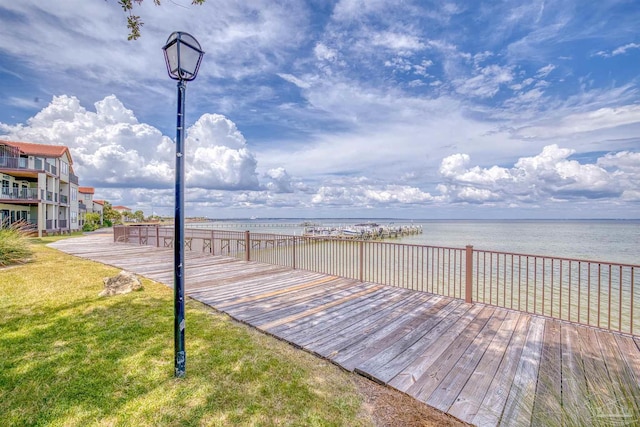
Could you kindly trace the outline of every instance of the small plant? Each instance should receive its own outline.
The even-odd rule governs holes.
[[[24,263],[33,255],[29,245],[27,237],[28,233],[32,231],[32,226],[24,221],[20,221],[9,225],[5,222],[0,229],[0,268],[12,264]]]

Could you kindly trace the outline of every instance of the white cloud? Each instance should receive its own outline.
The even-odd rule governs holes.
[[[607,58],[619,55],[626,54],[628,50],[635,49],[640,49],[640,44],[636,43],[628,43],[628,44],[618,47],[614,49],[610,52],[604,51],[599,51],[594,55],[601,56]]]
[[[592,111],[571,114],[558,118],[551,119],[546,123],[525,127],[518,130],[517,134],[522,137],[529,138],[551,138],[568,135],[572,135],[604,129],[612,128],[625,125],[640,123],[640,105],[623,105],[614,108],[608,107],[602,108]]]
[[[537,78],[544,78],[550,74],[556,67],[552,64],[548,64],[547,66],[540,68],[537,72],[535,76]]]
[[[465,79],[459,79],[454,82],[458,93],[465,95],[482,98],[490,98],[497,94],[502,85],[510,83],[513,79],[513,73],[510,67],[504,67],[497,65],[489,65],[478,70],[479,72],[473,77]]]
[[[597,164],[606,169],[613,170],[618,169],[622,171],[640,175],[640,153],[625,151],[621,152],[615,153],[609,153],[598,159]]]
[[[314,49],[314,53],[317,59],[332,62],[337,60],[337,54],[336,50],[330,48],[322,43],[317,43]]]
[[[401,207],[404,205],[422,205],[433,201],[434,197],[430,194],[414,187],[399,185],[377,185],[368,183],[366,179],[359,178],[347,180],[349,185],[345,181],[344,183],[336,182],[331,185],[325,185],[319,188],[317,192],[311,199],[312,204],[326,206],[338,206],[354,208],[374,208],[382,206],[393,207]]]
[[[625,215],[637,203],[636,165],[640,119],[638,82],[628,70],[640,46],[625,39],[636,29],[639,11],[610,2],[586,2],[577,10],[571,2],[550,6],[548,2],[424,2],[376,0],[345,0],[318,5],[296,0],[206,3],[195,7],[187,0],[156,6],[149,0],[136,7],[145,23],[141,40],[128,42],[122,9],[113,1],[67,0],[61,3],[24,0],[2,4],[10,17],[0,28],[0,79],[6,92],[0,113],[0,131],[20,139],[70,145],[80,179],[101,189],[107,197],[121,197],[157,205],[171,205],[175,147],[169,135],[173,135],[175,86],[166,76],[161,49],[171,29],[184,28],[197,37],[206,52],[197,81],[189,84],[188,105],[196,121],[187,134],[188,205],[200,209],[309,208],[312,213],[322,210],[322,201],[348,210],[351,204],[386,214],[385,206],[401,207],[439,204],[446,200],[495,206],[540,205],[555,200],[614,200]],[[51,93],[65,93],[43,109],[37,99],[50,99]],[[616,61],[599,61],[589,57],[595,49]],[[610,152],[596,160],[591,153]],[[551,143],[561,148],[544,151]]]
[[[612,55],[614,56],[626,53],[628,50],[633,49],[640,49],[640,44],[636,43],[630,43],[623,46],[617,48],[612,51]]]
[[[56,145],[67,145],[71,150],[74,170],[83,184],[97,187],[148,188],[166,188],[174,179],[175,148],[173,142],[158,130],[147,124],[139,123],[132,111],[128,109],[113,95],[95,103],[95,112],[87,111],[76,97],[62,96],[54,97],[50,104],[28,121],[26,125],[0,125],[0,131],[7,139]],[[185,165],[187,184],[194,187],[235,189],[240,188],[257,188],[256,160],[247,148],[244,138],[233,122],[220,115],[204,114],[187,132]]]
[[[302,89],[307,89],[311,87],[310,83],[305,81],[290,74],[284,73],[279,73],[278,76]]]
[[[420,41],[419,37],[408,34],[404,34],[391,32],[384,32],[380,33],[376,33],[373,37],[372,42],[374,46],[381,46],[396,51],[413,51],[425,49],[425,44]]]
[[[294,192],[291,178],[285,169],[281,167],[278,168],[270,169],[263,175],[270,181],[266,184],[266,188],[276,193],[290,193]]]
[[[545,203],[551,200],[594,200],[603,199],[614,200],[622,198],[624,193],[629,201],[640,188],[640,168],[635,165],[638,159],[638,153],[611,153],[599,159],[593,164],[582,164],[569,158],[575,151],[552,145],[544,147],[540,154],[530,157],[522,157],[510,168],[494,166],[489,168],[469,167],[470,157],[465,154],[456,154],[443,159],[439,172],[445,181],[438,189],[452,201],[473,203],[500,202],[504,204],[523,203]]]
[[[361,16],[366,14],[378,12],[388,7],[392,6],[385,0],[340,0],[334,7],[332,18],[338,21],[346,21],[356,19]]]

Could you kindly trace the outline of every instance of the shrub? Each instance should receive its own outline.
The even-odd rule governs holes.
[[[82,228],[83,231],[85,232],[89,232],[97,230],[100,227],[96,224],[92,223],[85,223]]]
[[[28,240],[26,235],[30,229],[30,225],[20,222],[7,227],[0,228],[0,266],[5,266],[25,262],[32,256],[32,252],[29,246]]]

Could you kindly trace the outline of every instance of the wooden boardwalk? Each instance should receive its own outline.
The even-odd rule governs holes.
[[[619,426],[640,423],[618,408],[615,400],[626,392],[640,402],[640,339],[507,310],[424,293],[232,258],[187,251],[185,283],[187,295],[254,327],[355,372],[392,387],[464,421],[481,426],[537,424],[560,413],[560,405],[577,407],[576,411],[585,411],[594,395],[611,403],[610,408]],[[93,235],[80,238],[61,240],[49,245],[65,252],[128,270],[170,286],[173,281],[173,249],[114,243],[111,235]]]

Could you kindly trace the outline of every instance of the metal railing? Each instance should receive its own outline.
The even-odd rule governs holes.
[[[1,195],[3,199],[9,199],[32,200],[38,200],[38,190],[35,188],[5,188],[7,187],[1,189]]]
[[[15,169],[24,169],[28,168],[28,159],[24,157],[8,156],[2,156],[0,159],[0,167]]]
[[[454,248],[321,237],[292,236],[261,233],[197,229],[185,229],[185,250],[238,257],[248,261],[256,261],[415,290],[501,307],[634,335],[640,335],[640,292],[637,281],[640,274],[640,265],[620,264],[606,262],[535,255],[478,250],[472,247]],[[114,228],[114,240],[163,247],[173,247],[173,228],[160,226],[120,226]]]

